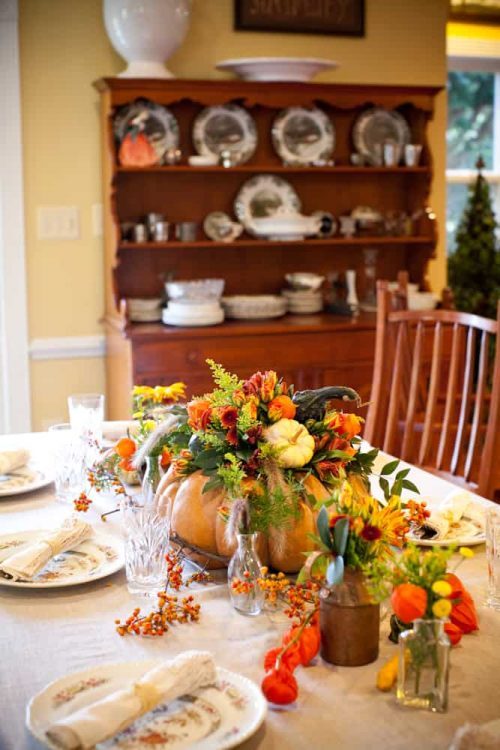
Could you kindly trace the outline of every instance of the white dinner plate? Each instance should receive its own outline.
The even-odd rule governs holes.
[[[7,499],[13,496],[30,492],[40,489],[52,483],[53,477],[48,474],[28,465],[8,474],[9,479],[4,481],[0,482],[0,499]]]
[[[32,581],[17,581],[7,578],[0,574],[0,585],[10,587],[29,589],[43,589],[84,584],[106,577],[120,570],[124,564],[123,544],[121,539],[108,534],[96,532],[93,537],[83,542],[75,549],[56,555]],[[4,560],[13,553],[19,551],[40,536],[40,531],[32,530],[0,535],[0,561]]]
[[[243,676],[218,667],[216,685],[199,689],[168,704],[160,705],[137,720],[122,732],[110,739],[97,745],[97,750],[148,750],[152,747],[168,750],[179,750],[190,747],[199,750],[228,750],[239,745],[254,734],[263,722],[267,711],[267,703],[257,685]],[[48,748],[55,748],[44,733],[53,723],[137,680],[159,663],[151,660],[97,666],[68,675],[53,682],[32,698],[27,708],[26,723],[33,735]]]
[[[486,543],[486,539],[485,535],[457,537],[449,539],[447,538],[437,540],[427,539],[421,539],[409,533],[406,538],[407,540],[420,546],[429,547],[435,547],[464,546],[468,547]]]

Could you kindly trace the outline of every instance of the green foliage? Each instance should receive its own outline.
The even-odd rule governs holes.
[[[480,163],[478,163],[479,170],[475,183],[470,186],[468,200],[456,234],[456,251],[448,258],[449,282],[453,292],[457,309],[492,318],[496,317],[497,302],[500,297],[500,252],[498,248],[495,232],[497,226],[492,208],[488,183],[481,173]]]
[[[299,499],[295,492],[291,492],[291,497],[286,497],[281,489],[277,488],[272,492],[266,489],[262,495],[258,494],[252,495],[249,501],[250,523],[250,527],[252,532],[260,531],[266,533],[271,527],[277,529],[285,529],[289,527],[294,519],[298,519],[299,515]]]
[[[238,460],[234,455],[227,453],[224,457],[225,462],[218,467],[217,471],[217,475],[222,481],[230,497],[237,497],[241,495],[241,484],[246,475],[241,466]]]
[[[241,389],[243,385],[243,381],[239,379],[236,375],[227,372],[223,366],[215,362],[211,359],[206,360],[212,372],[212,376],[217,388],[210,393],[210,399],[213,407],[222,406],[226,406],[231,402],[231,398],[234,392]]]
[[[447,140],[447,169],[454,169],[472,168],[479,156],[483,155],[487,168],[493,168],[493,113],[494,91],[494,74],[490,73],[470,72],[449,72],[448,77],[448,117]]]
[[[410,472],[410,468],[400,470],[395,476],[392,486],[386,477],[394,473],[400,464],[399,458],[385,464],[380,473],[379,480],[379,485],[383,492],[385,500],[388,501],[391,496],[400,496],[405,488],[419,495],[419,489],[415,484],[406,478]]]

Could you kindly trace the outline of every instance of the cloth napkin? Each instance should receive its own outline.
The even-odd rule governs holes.
[[[211,685],[216,681],[216,667],[212,656],[209,652],[187,651],[170,661],[166,661],[146,673],[137,681],[95,702],[50,726],[45,735],[58,747],[64,750],[85,750],[115,735],[130,725],[138,718],[162,703],[170,702],[181,696],[192,692],[199,688]]]
[[[485,515],[484,508],[474,501],[473,497],[468,491],[456,489],[449,493],[422,526],[420,536],[427,539],[440,540],[448,537],[452,541],[454,526],[460,523],[459,536],[474,535],[484,530],[485,524]]]
[[[458,729],[450,746],[449,750],[500,750],[500,718],[486,723],[479,725],[466,724]]]
[[[38,538],[26,547],[12,554],[0,562],[0,571],[10,576],[16,580],[31,580],[54,556],[68,550],[73,549],[92,535],[93,531],[91,526],[74,515],[65,520],[61,526],[50,532],[45,532]]]
[[[8,474],[26,465],[29,459],[30,455],[28,451],[21,449],[17,450],[5,451],[0,451],[0,475]]]

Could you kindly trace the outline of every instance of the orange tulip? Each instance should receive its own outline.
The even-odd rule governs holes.
[[[404,583],[395,587],[391,596],[391,603],[395,614],[398,619],[404,623],[408,624],[424,616],[427,608],[427,592],[419,586],[409,583]]]
[[[268,417],[274,422],[283,418],[292,419],[295,417],[296,411],[296,407],[292,400],[287,395],[281,395],[274,398],[268,405]]]
[[[282,666],[279,670],[274,669],[266,675],[261,684],[262,691],[268,701],[280,705],[286,705],[292,703],[296,700],[298,693],[298,687],[297,682],[293,674]]]
[[[188,420],[188,424],[192,429],[197,430],[204,428],[207,422],[206,414],[210,414],[210,402],[205,399],[196,399],[187,403]]]
[[[456,625],[451,622],[447,622],[444,627],[444,629],[449,638],[451,643],[453,646],[457,645],[460,641],[462,637],[462,632],[460,628]]]
[[[478,630],[478,621],[477,614],[473,600],[469,593],[464,590],[459,603],[453,605],[450,615],[451,622],[459,628],[465,634]]]

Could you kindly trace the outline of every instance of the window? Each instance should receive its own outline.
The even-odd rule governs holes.
[[[484,174],[489,183],[493,206],[498,220],[500,222],[500,73],[487,69],[489,63],[493,67],[491,60],[484,63],[484,70],[469,71],[457,69],[449,72],[448,79],[447,173],[447,208],[446,227],[447,249],[449,254],[454,251],[456,231],[466,202],[469,184],[475,179],[476,173],[475,165],[480,155],[485,163]]]

